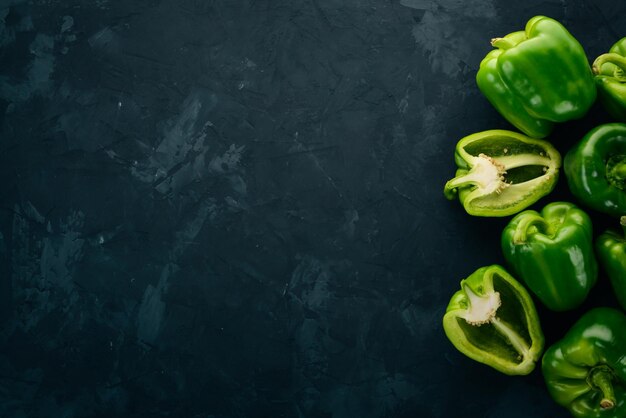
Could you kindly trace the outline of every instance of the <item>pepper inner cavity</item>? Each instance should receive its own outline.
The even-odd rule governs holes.
[[[506,331],[507,339],[515,346],[518,353],[523,356],[527,355],[530,348],[531,337],[529,332],[530,326],[527,321],[526,310],[521,302],[522,296],[506,281],[497,274],[493,275],[493,284],[494,290],[500,293],[503,302],[497,316],[508,328],[499,330],[502,332]]]
[[[465,318],[458,318],[459,325],[469,342],[480,349],[497,355],[513,363],[519,364],[528,357],[530,336],[525,318],[525,312],[516,291],[498,275],[494,273],[493,280],[494,290],[483,295],[478,295],[468,287],[464,288],[469,301],[468,312]]]
[[[457,317],[459,328],[463,331],[468,343],[482,351],[489,353],[499,358],[505,359],[507,361],[514,364],[519,364],[523,361],[520,355],[504,336],[504,335],[497,330],[492,323],[483,324],[479,326],[475,325],[471,325],[463,318]]]
[[[464,151],[474,156],[478,156],[481,152],[492,157],[532,155],[541,156],[546,153],[545,149],[541,146],[536,144],[526,143],[513,138],[494,136],[488,136],[471,142],[464,145]]]
[[[499,138],[494,143],[494,138],[488,138],[485,140],[480,140],[467,144],[463,149],[475,158],[475,164],[479,163],[483,164],[486,157],[499,171],[499,178],[505,184],[518,184],[533,180],[540,177],[545,176],[554,164],[545,151],[541,146],[521,142],[504,138]]]
[[[529,166],[517,167],[518,168],[507,169],[505,176],[505,181],[510,184],[518,184],[535,179],[542,176],[546,174],[548,167],[541,165],[527,165]]]

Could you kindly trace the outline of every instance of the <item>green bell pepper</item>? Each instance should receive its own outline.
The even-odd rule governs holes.
[[[537,312],[531,297],[523,286],[500,266],[494,265],[478,269],[461,283],[461,289],[452,296],[443,319],[443,327],[448,338],[459,351],[472,359],[490,366],[503,373],[510,375],[525,375],[532,371],[543,350],[544,339]]]
[[[496,49],[488,53],[481,63],[476,78],[479,89],[497,110],[512,124],[527,135],[537,138],[546,137],[551,131],[555,122],[562,122],[583,117],[594,102],[597,94],[592,72],[585,53],[579,42],[557,21],[544,16],[535,16],[528,21],[524,31],[513,32],[501,38],[492,39],[491,43]]]
[[[595,210],[617,216],[626,215],[626,124],[612,123],[599,126],[593,129],[576,145],[566,154],[564,165],[566,176],[570,190],[581,202]]]
[[[558,173],[561,163],[561,157],[557,150],[547,141],[531,138],[515,132],[503,130],[489,130],[470,135],[460,140],[456,146],[455,161],[457,166],[456,177],[446,183],[444,189],[445,196],[451,200],[458,196],[468,214],[478,216],[509,216],[524,209],[552,191],[558,179]]]
[[[593,63],[592,68],[600,100],[609,114],[617,120],[626,123],[626,38],[623,38],[613,45],[608,53],[600,55]]]
[[[625,231],[621,234],[613,230],[608,230],[599,236],[596,241],[596,248],[599,260],[611,282],[617,298],[623,309],[626,309],[626,215],[621,218],[621,225]]]
[[[506,260],[512,267],[513,271],[541,301],[548,308],[555,311],[564,311],[576,308],[584,301],[597,280],[598,268],[594,253],[594,249],[591,220],[585,212],[568,202],[555,202],[549,204],[539,213],[533,210],[527,210],[516,215],[502,231],[501,246]]]
[[[593,309],[582,316],[560,341],[551,346],[544,355],[542,361],[542,371],[549,393],[557,403],[567,408],[575,418],[622,418],[626,416],[626,315],[615,309],[603,307]]]

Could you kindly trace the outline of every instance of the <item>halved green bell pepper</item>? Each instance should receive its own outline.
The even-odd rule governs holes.
[[[556,311],[564,311],[576,308],[584,301],[597,280],[598,266],[595,258],[591,218],[582,210],[569,202],[554,202],[545,206],[540,213],[533,210],[527,210],[516,215],[503,230],[501,244],[504,255],[517,277],[521,278],[532,292],[550,309]]]
[[[452,296],[443,319],[443,327],[448,338],[459,351],[472,359],[490,366],[503,373],[510,375],[525,375],[532,371],[543,350],[544,339],[535,305],[525,288],[500,266],[494,265],[478,269],[461,283],[461,289]]]
[[[613,45],[608,53],[600,55],[593,63],[592,68],[600,100],[609,114],[614,117],[617,121],[626,122],[626,36]]]
[[[623,233],[613,230],[608,230],[599,236],[596,241],[596,248],[599,260],[611,282],[616,296],[622,308],[626,310],[626,216],[622,216],[620,222],[623,229]]]
[[[531,138],[515,132],[503,130],[489,130],[470,135],[461,139],[457,144],[455,154],[455,161],[457,165],[456,177],[446,183],[444,189],[445,196],[451,200],[458,196],[468,214],[478,216],[509,216],[524,209],[552,191],[558,179],[558,174],[561,163],[561,157],[557,150],[547,141]]]
[[[593,309],[582,316],[560,341],[547,349],[542,360],[542,371],[549,393],[557,403],[567,408],[576,418],[622,418],[626,416],[626,315],[615,309],[603,307]]]
[[[564,162],[565,173],[570,190],[582,203],[595,210],[617,216],[626,215],[626,124],[616,123],[609,123],[594,128],[577,144],[567,153]]]
[[[583,117],[596,99],[596,90],[591,69],[584,50],[578,41],[557,21],[544,16],[535,16],[528,21],[524,31],[513,32],[501,38],[492,39],[491,43],[496,49],[487,54],[480,64],[476,79],[479,89],[498,111],[512,124],[527,135],[537,138],[544,138],[551,132],[554,122],[562,122]]]

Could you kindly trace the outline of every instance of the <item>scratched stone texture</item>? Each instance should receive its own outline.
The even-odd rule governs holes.
[[[498,239],[506,220],[471,218],[457,203],[444,200],[441,187],[454,173],[453,150],[459,138],[481,130],[510,127],[479,93],[474,78],[481,59],[490,49],[489,38],[522,29],[528,18],[541,13],[563,21],[593,58],[626,33],[626,4],[612,1],[388,0],[267,0],[1,1],[0,6],[0,417],[147,417],[232,418],[243,417],[415,417],[556,418],[569,416],[548,397],[539,370],[526,377],[506,377],[459,354],[445,337],[440,323],[448,301],[461,279],[483,265],[503,262]],[[556,341],[583,310],[599,302],[614,304],[602,282],[582,309],[562,316],[540,309],[548,343]],[[595,107],[588,118],[557,129],[554,141],[562,152],[605,115]],[[552,198],[572,198],[561,181]]]

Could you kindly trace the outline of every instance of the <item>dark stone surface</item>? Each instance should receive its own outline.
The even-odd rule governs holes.
[[[276,417],[568,417],[548,396],[539,371],[525,377],[506,377],[459,354],[447,340],[440,324],[447,302],[461,280],[483,264],[502,263],[498,237],[507,220],[472,218],[442,195],[443,184],[454,173],[453,148],[459,138],[482,129],[510,128],[480,94],[473,80],[480,60],[490,49],[488,39],[522,28],[528,18],[541,13],[563,21],[593,58],[626,33],[625,4],[613,1],[392,0],[271,0],[4,1],[0,9],[0,344],[0,417]],[[616,305],[603,279],[583,308],[564,315],[540,310],[548,344],[557,340],[585,309],[600,304]],[[559,127],[553,140],[563,152],[589,128],[608,118],[596,107],[586,119]],[[554,194],[542,202],[570,198],[563,178]],[[595,214],[599,228],[609,223]]]

